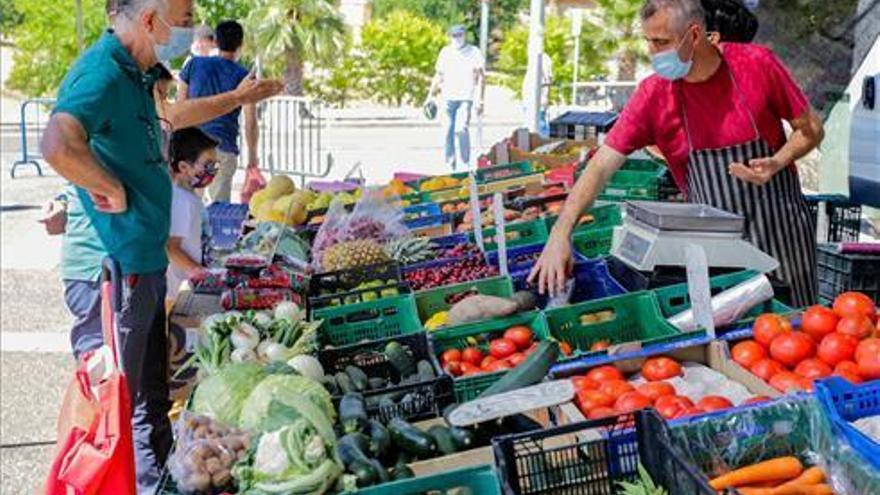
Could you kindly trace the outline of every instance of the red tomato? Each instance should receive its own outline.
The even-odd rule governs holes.
[[[791,331],[791,324],[785,319],[775,314],[762,314],[754,321],[753,329],[754,339],[759,343],[768,349],[773,339],[777,336]]]
[[[468,361],[461,361],[461,376],[468,376],[482,373],[482,370],[477,366]]]
[[[520,325],[511,327],[505,331],[503,337],[513,342],[518,350],[524,350],[531,346],[533,339],[533,333],[531,329],[525,326]]]
[[[575,402],[582,412],[586,412],[599,407],[611,407],[614,403],[614,399],[607,394],[596,390],[583,390],[576,393]]]
[[[872,299],[864,294],[856,292],[846,292],[837,296],[834,302],[833,309],[836,314],[841,317],[845,317],[859,315],[867,317],[873,322],[876,318],[877,309]]]
[[[587,374],[586,377],[600,383],[609,380],[622,380],[624,377],[622,373],[615,367],[610,365],[606,365],[591,369]]]
[[[513,365],[506,360],[497,360],[491,363],[485,370],[492,372],[504,370],[508,370],[513,368]]]
[[[490,355],[484,357],[479,366],[483,369],[488,369],[489,366],[493,363],[498,360],[496,357]]]
[[[570,344],[567,342],[563,341],[559,343],[559,345],[560,351],[563,356],[571,356],[572,352],[572,348]]]
[[[617,415],[616,411],[610,407],[598,407],[588,411],[587,418],[592,420],[595,419],[599,419],[607,417]]]
[[[699,407],[695,406],[691,406],[684,409],[677,415],[673,419],[699,415],[703,414],[707,411],[705,411]]]
[[[737,343],[731,350],[732,359],[747,369],[749,368],[762,359],[767,357],[767,353],[766,349],[754,340],[748,340]]]
[[[858,365],[852,360],[846,360],[848,361],[843,361],[837,364],[834,369],[835,374],[842,372],[850,373],[858,375],[859,373]]]
[[[798,390],[805,390],[804,382],[805,382],[804,378],[790,371],[781,371],[772,377],[769,382],[772,387],[781,392],[785,393],[791,389]]]
[[[618,380],[608,380],[600,383],[598,390],[610,396],[615,400],[624,394],[635,390],[631,384],[623,380]]]
[[[462,361],[469,363],[476,367],[480,365],[483,359],[483,355],[481,351],[475,347],[466,347],[462,353]]]
[[[837,325],[837,332],[853,336],[860,340],[869,337],[874,331],[874,327],[870,319],[861,315],[855,315],[842,318]]]
[[[832,374],[833,370],[828,364],[821,360],[816,358],[809,358],[802,361],[795,367],[794,372],[803,377],[812,380],[829,376]]]
[[[458,349],[448,349],[441,354],[441,364],[444,364],[452,362],[457,362],[462,360],[462,352]]]
[[[527,359],[527,357],[524,353],[517,352],[508,357],[507,360],[513,366],[517,366]]]
[[[607,340],[601,340],[595,342],[591,345],[590,350],[591,352],[600,351],[606,349],[610,347],[610,342]]]
[[[880,378],[880,338],[869,338],[860,342],[856,349],[855,358],[859,371],[859,375],[866,380],[872,380]]]
[[[744,405],[755,404],[771,400],[771,398],[767,396],[761,395],[759,396],[755,396],[748,399],[742,402],[741,405]]]
[[[859,340],[852,336],[835,332],[823,337],[817,349],[817,356],[823,361],[831,366],[835,366],[839,363],[853,359]]]
[[[642,365],[642,374],[645,379],[649,381],[657,381],[667,379],[682,375],[682,370],[680,365],[677,361],[665,356],[650,358]]]
[[[649,407],[652,405],[652,401],[647,397],[637,391],[633,391],[622,394],[615,402],[614,409],[620,413],[626,413]]]
[[[719,396],[710,395],[704,397],[696,403],[696,407],[700,408],[706,412],[721,410],[733,407],[733,403],[728,400],[727,398]]]
[[[489,350],[490,354],[498,359],[504,359],[516,352],[517,352],[517,345],[511,340],[504,338],[499,339],[495,339],[490,342]]]
[[[657,399],[654,404],[655,408],[662,417],[666,419],[671,419],[675,417],[687,408],[693,406],[693,403],[688,397],[674,395],[672,396],[662,396]]]
[[[662,396],[671,396],[677,394],[673,385],[663,381],[659,381],[655,382],[650,382],[644,383],[636,387],[637,391],[650,399],[652,403]]]
[[[749,369],[751,372],[765,381],[769,381],[774,375],[784,370],[784,367],[778,362],[768,357],[757,362]]]
[[[789,368],[796,366],[800,361],[814,356],[816,351],[816,345],[812,338],[801,332],[787,332],[776,337],[772,342],[769,349],[771,357]]]
[[[813,338],[816,342],[820,342],[824,336],[834,332],[840,318],[830,309],[820,305],[814,305],[807,309],[802,316],[801,330]]]
[[[451,361],[453,362],[448,362],[443,366],[446,372],[453,376],[460,376],[462,373],[462,362],[458,361]]]
[[[570,378],[574,386],[576,391],[589,390],[594,390],[598,389],[598,383],[591,379],[584,376],[577,376]]]

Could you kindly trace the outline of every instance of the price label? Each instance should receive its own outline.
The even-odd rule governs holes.
[[[705,328],[709,336],[713,339],[715,338],[715,330],[711,299],[711,292],[709,280],[707,257],[705,251],[701,246],[694,244],[688,244],[685,248],[688,289],[695,323],[699,327]]]

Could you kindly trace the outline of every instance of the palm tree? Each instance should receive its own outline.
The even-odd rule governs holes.
[[[601,41],[603,48],[617,55],[618,67],[617,81],[630,81],[635,79],[636,71],[638,62],[645,59],[645,50],[639,27],[639,12],[644,0],[596,0],[597,8],[595,12],[599,19],[596,25],[602,26],[604,35]]]
[[[253,42],[251,46],[256,47],[257,53],[269,67],[281,65],[287,94],[299,96],[303,94],[304,63],[308,60],[327,60],[338,54],[344,44],[345,26],[341,15],[336,9],[335,2],[331,0],[257,0],[246,20],[247,32],[251,33]]]

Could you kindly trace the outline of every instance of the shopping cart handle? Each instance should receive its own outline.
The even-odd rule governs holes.
[[[112,293],[111,309],[115,312],[121,312],[122,296],[122,272],[119,263],[111,257],[107,257],[102,260],[101,283],[108,281],[111,283]]]

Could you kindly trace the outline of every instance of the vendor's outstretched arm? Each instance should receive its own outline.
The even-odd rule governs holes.
[[[592,205],[610,178],[625,163],[625,156],[608,146],[602,146],[589,162],[587,167],[570,192],[557,221],[553,226],[550,237],[539,259],[529,276],[529,283],[536,283],[540,294],[548,293],[554,295],[564,290],[565,281],[571,269],[572,261],[570,238],[582,212]]]
[[[283,84],[277,80],[259,80],[246,77],[235,90],[208,97],[194,98],[188,98],[168,106],[166,118],[170,121],[174,130],[199,125],[226,114],[238,107],[244,105],[256,103],[279,93],[283,88]]]

